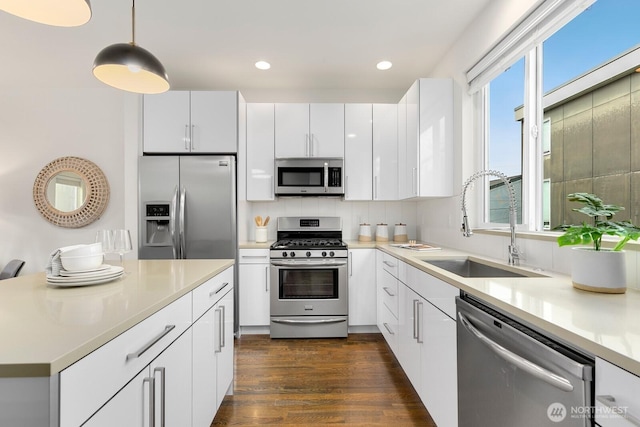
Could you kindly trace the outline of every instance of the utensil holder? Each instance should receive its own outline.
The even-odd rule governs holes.
[[[267,227],[265,226],[260,227],[256,226],[255,231],[255,239],[256,243],[263,243],[267,242],[267,235],[268,237]]]

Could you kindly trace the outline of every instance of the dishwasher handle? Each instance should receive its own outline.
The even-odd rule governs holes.
[[[510,351],[488,338],[475,328],[463,313],[458,312],[458,317],[463,326],[479,340],[503,359],[535,377],[540,379],[561,390],[567,392],[571,392],[574,388],[570,381]]]

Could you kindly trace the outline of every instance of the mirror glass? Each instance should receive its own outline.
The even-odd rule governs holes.
[[[72,171],[62,171],[54,175],[47,186],[47,193],[46,197],[49,203],[56,209],[63,212],[71,212],[80,208],[85,203],[87,194],[87,188],[84,179],[78,174]]]

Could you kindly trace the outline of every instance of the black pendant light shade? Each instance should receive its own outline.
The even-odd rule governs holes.
[[[0,0],[0,9],[12,14],[28,20],[53,26],[70,27],[79,26],[84,24],[89,21],[92,15],[90,0]]]
[[[155,56],[145,49],[132,43],[117,43],[109,46],[100,51],[94,60],[93,69],[94,76],[104,83],[119,89],[131,92],[147,94],[165,93],[170,87],[167,74],[162,64]]]
[[[136,93],[149,94],[155,94],[167,91],[170,87],[167,74],[162,64],[155,56],[145,49],[135,44],[135,0],[132,2],[132,41],[128,43],[119,43],[108,46],[98,53],[93,64],[93,73],[95,77],[104,83],[118,89]]]

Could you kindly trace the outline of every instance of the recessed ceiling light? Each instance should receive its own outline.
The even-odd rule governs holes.
[[[255,63],[256,68],[257,68],[261,70],[266,70],[270,69],[271,66],[270,63],[269,63],[265,61],[259,61]]]
[[[385,61],[387,60],[379,62],[376,66],[378,70],[387,70],[391,68],[392,67],[392,63],[389,61]]]

